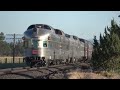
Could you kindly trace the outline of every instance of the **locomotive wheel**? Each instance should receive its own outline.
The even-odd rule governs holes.
[[[69,63],[69,59],[66,59],[66,63]]]
[[[57,59],[55,64],[58,65],[58,61]]]
[[[46,66],[46,61],[44,60],[42,60],[42,66]]]
[[[33,67],[33,63],[31,61],[30,66],[31,69]]]

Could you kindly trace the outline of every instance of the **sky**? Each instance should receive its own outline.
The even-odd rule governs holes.
[[[101,31],[102,35],[106,26],[110,26],[110,23],[113,18],[115,19],[115,20],[118,24],[120,23],[120,19],[118,16],[120,13],[120,11],[0,11],[0,32],[2,32],[5,34],[14,34],[12,33],[19,34],[23,34],[24,32],[30,25],[35,24],[46,24],[51,26],[54,28],[55,28],[59,29],[68,34],[77,36],[78,37],[88,39],[93,39],[93,38],[95,34],[98,38]]]

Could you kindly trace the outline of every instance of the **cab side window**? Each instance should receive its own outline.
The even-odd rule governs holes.
[[[28,41],[24,41],[23,44],[24,47],[27,48],[28,48]]]
[[[44,41],[43,43],[43,47],[47,47],[47,41]]]

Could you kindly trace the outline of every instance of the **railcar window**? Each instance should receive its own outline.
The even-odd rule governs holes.
[[[49,26],[45,25],[44,24],[44,29],[52,30],[51,29]]]
[[[79,37],[79,41],[84,42],[85,44],[85,40],[80,38]]]
[[[77,40],[77,37],[75,36],[73,36],[73,39]]]
[[[62,35],[62,32],[60,30],[56,29],[54,29],[56,34],[61,35]]]
[[[70,35],[66,34],[65,33],[65,37],[70,38]]]

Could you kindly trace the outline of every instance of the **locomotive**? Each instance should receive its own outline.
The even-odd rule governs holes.
[[[89,41],[78,37],[74,35],[70,35],[65,33],[61,30],[60,29],[56,29],[50,26],[51,25],[41,24],[31,24],[24,33],[23,41],[24,49],[24,59],[27,65],[31,67],[36,66],[48,66],[53,64],[70,63],[78,62],[83,60],[87,60],[89,61],[91,59],[93,47],[92,43]]]

